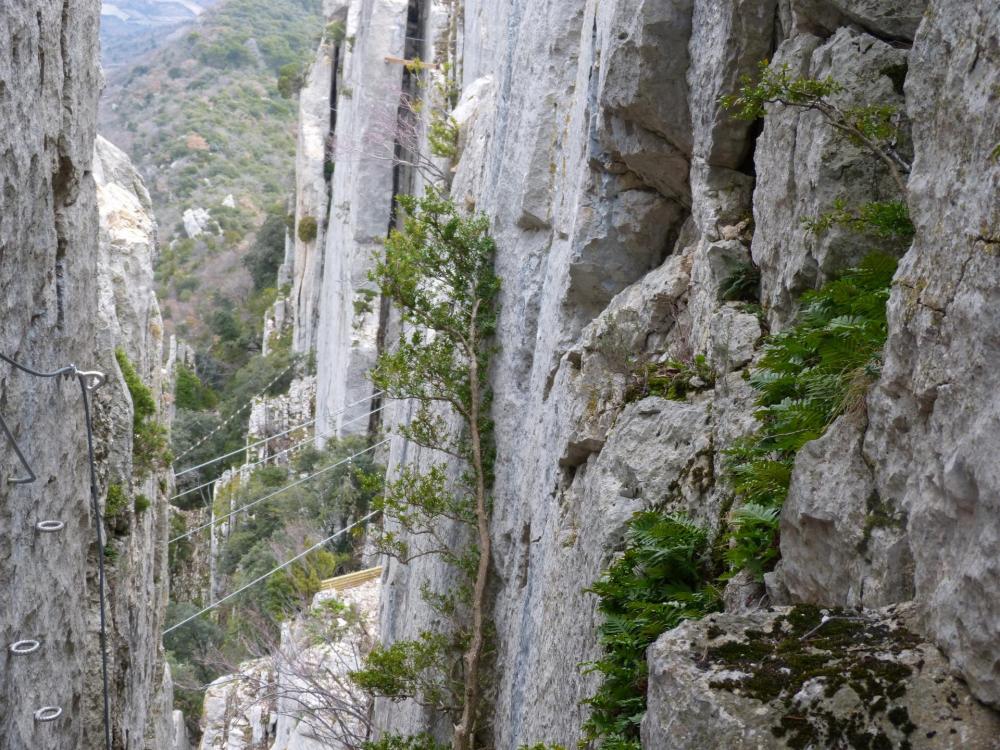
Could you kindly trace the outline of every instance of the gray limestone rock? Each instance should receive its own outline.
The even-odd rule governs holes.
[[[395,125],[402,86],[402,66],[385,61],[387,56],[400,57],[405,51],[407,0],[379,0],[369,3],[352,3],[346,21],[347,34],[356,38],[354,43],[340,46],[337,58],[338,91],[336,129],[332,139],[336,166],[329,187],[330,195],[323,248],[322,280],[315,338],[317,349],[316,429],[323,436],[365,434],[369,426],[364,416],[375,407],[368,371],[374,362],[381,330],[382,317],[378,300],[372,300],[367,275],[387,233],[393,209]],[[330,68],[332,60],[317,62]]]
[[[798,16],[799,26],[814,31],[818,29],[830,33],[836,30],[839,26],[856,25],[879,38],[912,42],[920,22],[928,5],[928,0],[793,0],[794,11]]]
[[[917,229],[912,249],[903,259],[888,307],[889,330],[883,378],[871,399],[871,423],[864,452],[875,467],[879,496],[890,499],[908,515],[907,534],[914,560],[916,597],[925,614],[925,626],[981,700],[1000,706],[1000,577],[996,568],[1000,555],[998,434],[1000,375],[996,365],[1000,354],[993,311],[1000,287],[1000,166],[990,154],[1000,141],[996,103],[1000,77],[1000,49],[997,44],[1000,5],[982,0],[958,12],[950,2],[932,2],[914,45],[906,91],[916,154],[910,183],[909,208]]]
[[[743,615],[711,615],[703,621],[689,621],[660,637],[647,651],[649,670],[648,710],[642,724],[643,748],[676,748],[723,747],[734,750],[816,747],[849,749],[861,747],[911,747],[915,750],[987,750],[995,747],[1000,717],[976,701],[965,685],[953,675],[943,654],[909,629],[909,609],[827,610],[801,606]]]
[[[695,160],[714,166],[735,169],[743,168],[753,142],[750,136],[752,124],[736,119],[721,107],[718,99],[737,90],[742,76],[755,74],[760,61],[770,56],[773,46],[777,0],[697,0],[694,5],[689,53],[691,61],[687,73],[693,131],[693,153]]]
[[[299,93],[299,116],[295,171],[295,229],[290,239],[293,245],[292,264],[293,350],[307,353],[315,348],[323,272],[326,217],[329,201],[327,162],[332,163],[333,155],[329,140],[331,121],[331,89],[337,50],[331,42],[322,40],[304,85]],[[310,220],[316,222],[316,236],[307,242],[296,229]]]
[[[71,364],[108,373],[108,383],[95,394],[94,413],[101,499],[112,481],[125,481],[129,492],[140,489],[131,482],[131,406],[115,364],[113,347],[127,347],[143,377],[155,384],[169,381],[161,376],[155,306],[144,280],[150,278],[153,248],[147,196],[128,166],[115,158],[98,165],[116,186],[102,196],[105,240],[99,246],[98,199],[94,176],[96,106],[100,83],[97,55],[100,4],[94,0],[67,3],[46,1],[3,7],[0,55],[0,257],[4,271],[0,279],[0,351],[31,367],[46,371]],[[24,475],[5,438],[0,456],[0,592],[0,737],[8,750],[76,750],[103,745],[101,666],[98,636],[97,561],[103,551],[95,540],[90,505],[90,480],[80,388],[73,379],[42,380],[14,371],[5,364],[0,369],[3,413],[39,480],[32,484],[11,484],[6,480]],[[154,698],[163,676],[158,654],[164,550],[158,496],[152,495],[151,507],[139,518],[130,505],[122,521],[130,533],[117,543],[118,561],[109,571],[110,693],[114,734],[122,747],[127,733],[138,745],[146,735]],[[20,639],[38,640],[41,648],[25,657],[12,654],[7,646]],[[33,713],[44,706],[56,706],[64,712],[56,722],[37,722]],[[39,534],[34,525],[43,519],[64,522],[62,532]],[[117,534],[118,520],[107,525]]]
[[[833,274],[855,264],[872,251],[873,239],[836,226],[818,235],[804,228],[803,222],[830,210],[838,198],[851,207],[869,201],[898,199],[898,190],[877,158],[836,132],[821,114],[770,104],[754,157],[758,178],[754,196],[755,231],[752,246],[753,259],[761,268],[763,301],[773,327],[784,327],[794,314],[797,297],[805,290],[820,285]],[[846,87],[846,92],[836,95],[841,104],[883,104],[903,108],[902,90],[897,90],[897,71],[905,71],[907,53],[873,37],[842,27],[827,42],[805,34],[784,41],[775,54],[774,65],[788,64],[792,74],[821,79],[831,75]]]
[[[825,605],[876,607],[913,598],[913,563],[908,540],[905,533],[906,515],[890,498],[880,498],[871,469],[862,453],[864,416],[855,414],[842,417],[833,423],[823,437],[806,444],[798,454],[789,493],[781,514],[781,579],[793,600]]]

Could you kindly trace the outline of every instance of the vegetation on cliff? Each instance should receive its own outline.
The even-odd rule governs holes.
[[[351,677],[369,692],[396,700],[410,698],[450,716],[454,726],[452,748],[462,750],[480,746],[476,735],[486,729],[488,718],[483,709],[485,662],[489,638],[487,605],[492,540],[490,534],[494,453],[488,376],[494,345],[499,281],[493,269],[495,249],[486,217],[468,217],[431,189],[422,198],[402,197],[398,200],[405,214],[403,228],[392,233],[371,277],[384,295],[400,308],[405,330],[394,348],[381,354],[371,376],[376,386],[392,398],[411,399],[418,405],[415,417],[399,430],[401,435],[437,459],[427,466],[405,465],[375,501],[387,521],[378,543],[380,550],[405,562],[427,555],[438,556],[453,568],[459,582],[446,592],[424,591],[425,599],[452,627],[373,650],[364,667]],[[463,542],[453,542],[452,524],[461,526]]]

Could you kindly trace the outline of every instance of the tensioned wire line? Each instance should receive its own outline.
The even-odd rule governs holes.
[[[189,467],[175,473],[175,477],[181,476],[236,455],[294,431],[314,424],[316,420],[312,419],[277,434],[263,438],[251,444],[211,459],[195,466]],[[337,416],[343,413],[348,409],[366,402],[383,395],[385,391],[379,391],[345,406],[329,416]]]
[[[283,493],[288,490],[312,480],[316,477],[325,473],[390,442],[391,438],[386,439],[335,463],[325,467],[313,473],[290,484],[284,486],[275,491],[242,506],[225,515],[214,519],[168,541],[168,545],[191,536],[200,531],[213,526],[249,508]]]
[[[271,460],[290,452],[318,439],[324,439],[335,437],[334,433],[328,434],[315,434],[283,450],[260,459],[255,462],[235,467],[239,471],[252,469]],[[192,488],[186,490],[168,498],[168,502],[211,486],[221,479],[221,475],[214,479]],[[388,406],[384,405],[344,422],[340,426],[345,426],[369,417],[380,412]],[[272,437],[272,439],[280,436],[286,433],[280,433]]]
[[[228,453],[220,455],[208,460],[201,464],[189,467],[175,473],[175,477],[179,477],[239,454],[300,429],[305,428],[315,423],[316,419],[311,419],[307,421],[296,425],[280,433],[263,438],[253,443],[234,450]]]
[[[266,394],[268,390],[282,378],[297,366],[298,362],[294,360],[289,366],[279,374],[259,392],[229,415],[225,420],[180,454],[175,457],[175,461],[187,455],[202,445],[210,438],[233,420],[237,416],[247,408],[253,404],[257,399]]]
[[[164,630],[163,635],[167,634],[208,612],[218,607],[227,601],[285,568],[308,554],[325,545],[347,532],[368,521],[380,512],[373,511],[365,517],[339,530],[330,536],[305,550],[294,557],[271,570],[207,607]]]

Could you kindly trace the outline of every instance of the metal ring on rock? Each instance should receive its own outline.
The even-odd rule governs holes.
[[[46,706],[34,712],[34,717],[37,722],[50,722],[56,720],[62,715],[63,711],[61,707],[53,706]]]
[[[20,640],[10,645],[8,650],[15,655],[28,655],[37,651],[41,645],[40,641],[32,639],[27,639],[23,640]]]
[[[77,376],[85,380],[85,385],[89,391],[95,391],[104,385],[107,379],[105,374],[97,371],[77,371]]]
[[[46,520],[36,523],[35,526],[36,530],[43,533],[55,533],[61,531],[65,528],[65,522],[54,520]]]

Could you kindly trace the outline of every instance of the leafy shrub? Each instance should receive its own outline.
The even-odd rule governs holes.
[[[107,520],[116,517],[124,511],[128,504],[128,497],[122,485],[118,484],[112,484],[108,487],[104,515]]]
[[[151,502],[147,496],[142,494],[138,494],[135,499],[134,504],[134,509],[137,514],[141,514],[150,508]]]
[[[305,83],[305,79],[302,65],[296,62],[292,62],[282,66],[278,71],[277,84],[277,89],[279,93],[283,98],[290,99],[297,95]]]
[[[304,216],[299,220],[297,234],[300,240],[305,243],[311,243],[318,237],[318,224],[316,219],[311,216]]]
[[[284,259],[286,231],[284,212],[279,208],[269,212],[262,226],[258,229],[253,243],[243,259],[243,263],[251,275],[256,291],[275,286],[277,273]]]
[[[445,634],[424,631],[417,639],[398,641],[388,646],[376,645],[366,658],[363,668],[349,673],[350,680],[367,693],[399,701],[410,698],[416,699],[422,705],[455,710],[461,685],[448,681],[448,666],[453,645]]]
[[[124,351],[119,348],[114,352],[133,403],[133,466],[139,476],[148,475],[152,470],[169,465],[170,460],[166,428],[155,419],[157,410],[152,391],[144,384]]]
[[[336,20],[329,23],[327,25],[324,32],[324,38],[336,44],[345,40],[346,36],[346,27],[343,21]]]
[[[688,394],[711,388],[715,385],[716,375],[704,355],[697,355],[690,361],[671,359],[658,363],[646,363],[641,365],[632,373],[633,379],[626,392],[626,402],[650,396],[656,396],[678,401],[684,401]]]
[[[700,618],[719,608],[718,592],[707,582],[714,579],[707,533],[684,516],[648,511],[634,514],[626,533],[624,552],[589,590],[600,597],[599,610],[605,617],[599,629],[599,639],[605,655],[587,668],[601,674],[602,682],[596,694],[583,702],[591,707],[591,716],[584,725],[585,742],[595,742],[606,750],[640,750],[639,725],[646,711],[646,649],[658,636],[687,619]]]
[[[749,378],[758,395],[756,417],[762,425],[757,433],[737,443],[728,451],[727,478],[743,506],[731,514],[728,559],[732,572],[745,567],[759,577],[771,567],[778,554],[777,541],[778,511],[786,498],[795,456],[802,445],[823,435],[830,423],[846,410],[859,407],[870,384],[878,377],[887,329],[885,307],[896,266],[896,259],[877,253],[817,291],[805,293],[796,325],[770,338],[759,367]]]
[[[760,299],[760,285],[761,277],[759,268],[750,263],[740,265],[733,270],[722,284],[719,294],[720,301],[736,301],[752,303],[758,303]]]
[[[202,383],[195,372],[183,365],[179,365],[176,372],[175,395],[175,404],[177,408],[198,411],[214,408],[218,400],[214,392]]]
[[[843,134],[853,143],[877,157],[889,171],[903,196],[907,193],[904,175],[910,172],[910,164],[897,153],[896,146],[900,139],[898,109],[881,103],[852,106],[841,106],[834,97],[846,91],[846,87],[832,78],[812,79],[793,76],[789,65],[773,66],[766,59],[759,63],[759,77],[742,76],[738,93],[721,97],[720,102],[723,107],[734,111],[736,118],[751,121],[764,117],[768,104],[776,104],[818,112],[837,132]],[[892,78],[890,71],[885,74]]]
[[[834,226],[842,226],[859,233],[869,233],[880,239],[892,241],[901,244],[908,244],[915,233],[906,204],[901,201],[879,201],[865,203],[856,208],[848,208],[844,199],[837,199],[830,210],[813,219],[803,219],[803,226],[812,233],[820,234],[827,231]]]

